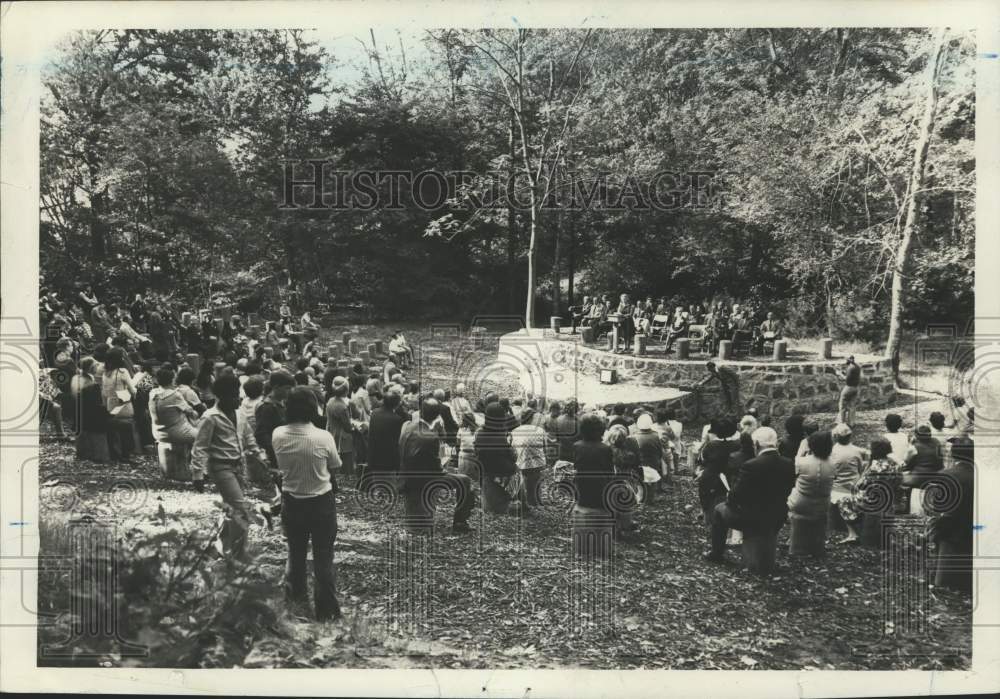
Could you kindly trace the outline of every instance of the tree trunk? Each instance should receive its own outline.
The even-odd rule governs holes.
[[[892,359],[896,384],[900,383],[899,370],[899,356],[902,337],[902,314],[905,308],[909,270],[912,262],[913,241],[919,210],[917,199],[922,186],[928,151],[933,130],[935,113],[938,96],[937,79],[944,46],[945,28],[936,30],[931,56],[926,69],[925,97],[924,111],[915,143],[913,167],[911,172],[909,186],[909,198],[906,204],[906,215],[894,262],[891,301],[891,311],[887,352]]]
[[[527,280],[525,324],[528,329],[534,327],[535,298],[535,256],[537,233],[537,223],[538,213],[535,201],[534,185],[529,193],[530,201],[530,230],[527,260]]]
[[[552,283],[553,287],[552,296],[552,310],[551,315],[560,315],[561,303],[561,241],[562,211],[560,210],[553,225],[554,239],[554,256],[552,274]]]
[[[508,201],[507,214],[507,264],[508,290],[507,311],[512,314],[516,313],[518,280],[517,265],[517,245],[518,239],[517,220],[511,192],[507,192]],[[510,159],[511,175],[508,181],[513,184],[514,165],[516,156],[515,149],[515,126],[513,109],[510,114],[508,133],[508,152]]]
[[[568,214],[569,220],[569,247],[567,264],[568,266],[568,279],[567,306],[575,306],[574,291],[576,242],[575,215],[573,211]]]

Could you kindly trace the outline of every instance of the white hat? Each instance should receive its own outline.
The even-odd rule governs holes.
[[[647,413],[643,413],[638,419],[636,424],[638,431],[650,431],[653,426],[653,422],[651,416]]]

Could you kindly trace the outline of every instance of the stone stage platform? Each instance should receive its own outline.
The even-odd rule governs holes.
[[[580,335],[557,334],[547,329],[531,329],[504,334],[499,337],[497,361],[518,375],[523,390],[561,400],[572,397],[588,404],[623,403],[627,405],[667,402],[690,418],[710,418],[725,411],[719,381],[710,382],[695,394],[692,387],[707,376],[706,358],[682,360],[665,357],[635,357],[584,344]],[[843,381],[839,374],[846,358],[842,356],[823,361],[817,354],[815,359],[776,362],[769,359],[713,360],[717,366],[726,367],[735,373],[739,380],[738,412],[753,407],[760,413],[781,417],[795,413],[825,412],[836,410]],[[892,403],[895,393],[890,360],[884,357],[856,354],[855,358],[862,369],[860,409],[883,407]],[[599,383],[600,371],[613,368],[618,373],[618,384]]]

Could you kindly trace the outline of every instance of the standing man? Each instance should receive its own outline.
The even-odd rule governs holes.
[[[853,427],[855,419],[856,407],[860,399],[860,388],[861,370],[853,355],[847,358],[844,370],[841,375],[844,379],[844,384],[840,396],[838,410],[838,422],[848,425]]]
[[[372,412],[369,424],[369,442],[368,465],[362,481],[365,487],[371,488],[374,479],[387,480],[396,476],[400,467],[400,457],[399,446],[402,427],[408,421],[399,413],[400,395],[396,390],[389,390],[385,394],[381,405]]]
[[[717,367],[714,361],[707,361],[706,366],[708,374],[691,389],[696,393],[700,405],[701,399],[701,388],[712,381],[719,381],[724,404],[723,409],[723,415],[728,417],[737,414],[741,411],[739,393],[739,375],[727,366]],[[702,407],[699,405],[699,414]]]

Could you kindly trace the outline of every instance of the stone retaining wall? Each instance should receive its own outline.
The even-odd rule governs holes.
[[[756,407],[759,413],[781,417],[796,413],[804,414],[836,410],[843,381],[837,373],[843,367],[844,360],[771,362],[716,361],[716,365],[730,367],[740,378],[739,402],[743,409]],[[613,353],[550,336],[537,338],[538,355],[547,366],[563,366],[596,377],[602,369],[616,369],[620,383],[673,387],[682,390],[689,390],[706,376],[705,360],[673,360],[666,358],[641,358]],[[882,357],[856,357],[862,369],[860,410],[884,407],[894,402],[895,392],[890,359]],[[678,407],[689,417],[709,418],[723,411],[719,383],[715,381],[700,389],[700,395],[678,400]],[[506,338],[521,335],[514,342],[524,344],[523,332],[500,337],[500,352]]]

